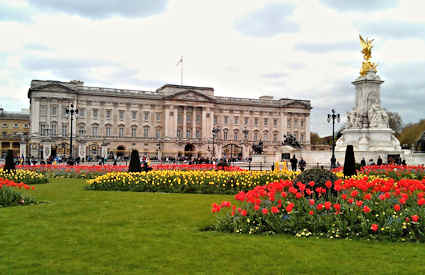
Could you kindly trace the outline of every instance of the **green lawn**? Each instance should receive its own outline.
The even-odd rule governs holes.
[[[251,236],[199,231],[204,227],[214,222],[214,218],[210,213],[210,204],[232,196],[119,192],[86,191],[82,180],[57,179],[51,184],[35,186],[34,197],[49,203],[32,206],[0,208],[0,274],[188,274],[197,273],[220,274],[383,274],[425,274],[425,244],[384,243],[361,241],[327,240],[300,240],[290,236]]]

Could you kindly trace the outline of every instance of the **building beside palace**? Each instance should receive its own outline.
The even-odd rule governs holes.
[[[0,150],[1,158],[5,158],[5,156],[8,150],[13,150],[15,156],[26,156],[28,149],[28,140],[30,128],[30,113],[25,111],[21,112],[7,112],[2,108],[0,108],[0,126],[1,130],[0,137]]]
[[[72,126],[74,157],[88,158],[128,156],[131,149],[136,149],[142,154],[151,158],[188,156],[210,158],[247,158],[251,156],[253,144],[263,140],[265,153],[278,153],[285,135],[293,134],[305,149],[310,149],[310,115],[311,105],[309,100],[275,99],[271,96],[263,96],[257,99],[214,96],[214,88],[177,85],[167,84],[154,91],[145,91],[92,87],[86,86],[80,81],[72,81],[68,82],[33,80],[28,92],[31,113],[30,154],[35,157],[45,159],[51,155],[69,155],[70,120],[64,111],[72,104],[80,110]],[[213,129],[219,129],[214,136]]]

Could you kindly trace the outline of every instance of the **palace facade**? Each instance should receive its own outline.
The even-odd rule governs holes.
[[[310,115],[311,105],[309,100],[297,100],[284,98],[274,99],[270,96],[263,96],[257,99],[215,96],[213,88],[176,85],[167,84],[154,91],[147,91],[92,87],[86,86],[80,81],[61,82],[55,81],[33,80],[28,93],[31,114],[30,147],[30,155],[43,160],[51,155],[69,155],[71,123],[66,111],[72,103],[78,110],[78,114],[73,121],[72,127],[73,145],[73,156],[84,158],[128,156],[132,149],[137,149],[141,155],[157,158],[186,156],[210,158],[236,158],[245,159],[251,156],[253,144],[263,140],[265,153],[274,153],[280,150],[285,135],[292,134],[304,148],[310,148]]]
[[[5,158],[6,154],[8,150],[12,150],[15,157],[22,156],[26,156],[28,149],[28,140],[30,128],[30,116],[29,112],[7,112],[2,108],[0,108],[0,126],[1,130],[0,137],[0,150],[1,158]]]

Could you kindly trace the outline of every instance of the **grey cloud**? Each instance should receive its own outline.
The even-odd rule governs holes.
[[[23,67],[33,72],[44,71],[50,72],[62,80],[68,81],[69,80],[76,79],[81,80],[87,83],[93,82],[115,87],[118,82],[121,88],[126,85],[131,85],[140,86],[140,89],[151,89],[160,87],[165,82],[157,80],[152,80],[140,79],[138,76],[139,71],[135,69],[124,67],[119,64],[109,61],[94,59],[82,59],[50,58],[45,58],[25,57],[22,62]],[[110,72],[102,74],[101,78],[97,72],[101,68],[107,68]]]
[[[360,48],[359,43],[351,42],[335,42],[331,43],[298,43],[295,45],[295,49],[313,53],[322,53],[334,51],[350,51],[359,50]]]
[[[340,11],[361,11],[363,12],[380,10],[397,7],[399,2],[398,0],[352,0],[348,1],[338,0],[321,0],[321,2],[330,7]]]
[[[411,22],[388,20],[382,20],[378,21],[372,21],[364,23],[360,23],[359,28],[361,32],[368,33],[388,38],[395,39],[416,38],[420,38],[425,39],[425,30],[423,22]]]
[[[31,11],[28,9],[21,8],[13,6],[10,6],[3,3],[0,3],[0,22],[3,21],[7,21],[11,22],[12,21],[19,22],[28,23],[32,22],[31,15]]]
[[[262,37],[271,37],[279,34],[286,33],[291,33],[299,31],[299,25],[287,18],[292,15],[294,7],[291,5],[280,3],[272,3],[266,5],[261,9],[253,12],[237,20],[235,24],[235,28],[244,35]]]
[[[261,75],[262,78],[273,79],[278,79],[283,78],[288,76],[288,74],[286,73],[281,73],[275,72],[277,73],[266,73]]]
[[[113,16],[132,17],[146,17],[163,12],[166,8],[168,0],[141,0],[137,1],[129,0],[71,0],[73,1],[65,0],[28,0],[31,4],[41,9],[48,9],[89,18],[94,19],[101,19]]]

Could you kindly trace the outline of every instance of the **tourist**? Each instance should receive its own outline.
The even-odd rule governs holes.
[[[291,167],[292,171],[296,171],[297,170],[297,166],[298,160],[296,158],[295,153],[290,161],[291,163]]]
[[[364,156],[361,161],[360,166],[362,167],[366,166],[366,162]]]
[[[377,165],[382,165],[383,162],[381,156],[378,156],[377,163]]]
[[[304,159],[303,160],[302,156],[299,162],[299,167],[302,173],[304,171],[306,167],[306,163]]]

